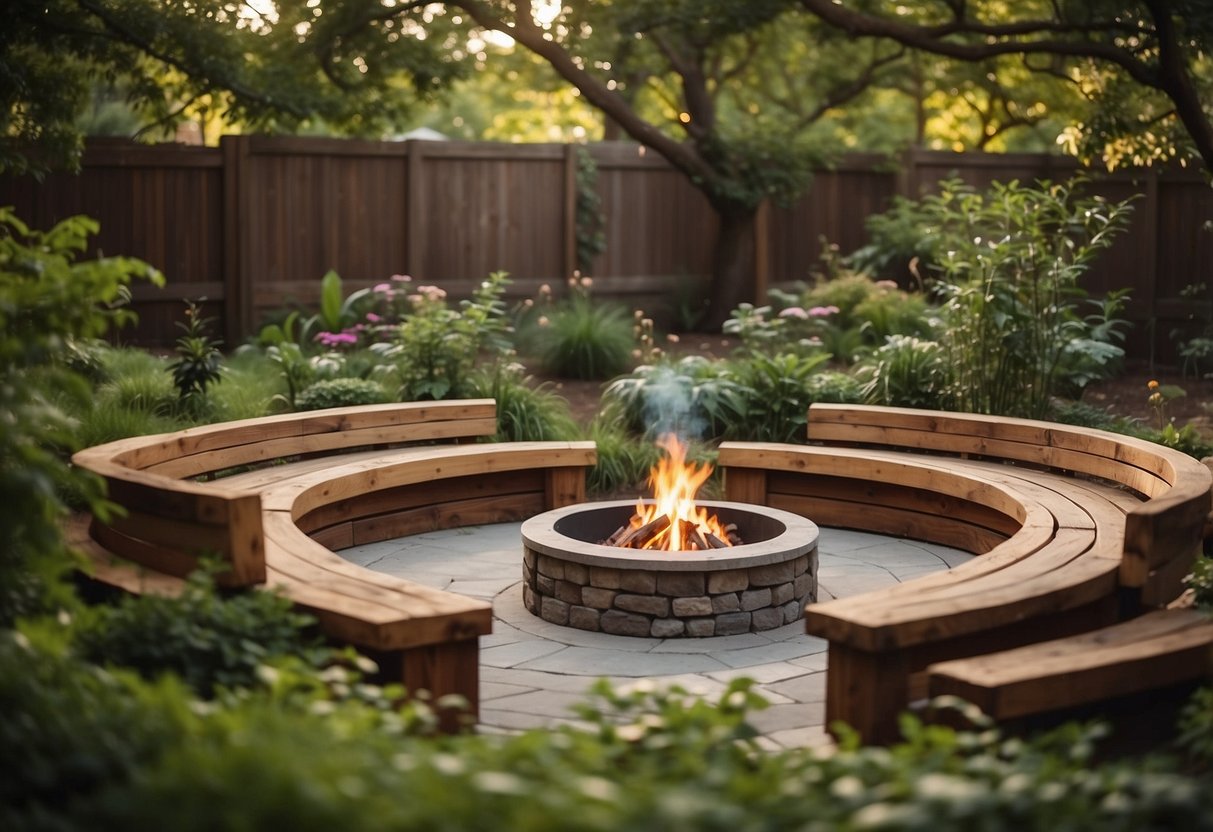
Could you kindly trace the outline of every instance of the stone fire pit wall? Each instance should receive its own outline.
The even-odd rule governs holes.
[[[567,546],[553,547],[546,527],[537,534],[532,520],[524,524],[523,593],[528,611],[554,624],[624,636],[664,638],[724,636],[772,629],[802,619],[805,604],[815,600],[817,585],[817,528],[810,521],[779,511],[795,528],[777,522],[773,540],[705,553],[638,552],[571,540]],[[756,511],[770,513],[769,509],[754,507]],[[568,509],[548,513],[562,515]]]

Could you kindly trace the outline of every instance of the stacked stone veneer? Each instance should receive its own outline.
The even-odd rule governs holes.
[[[772,629],[802,618],[805,604],[815,599],[817,587],[817,552],[815,546],[810,552],[782,562],[712,571],[660,571],[587,565],[545,555],[528,548],[523,549],[524,603],[530,612],[555,624],[618,635],[659,638],[724,636]]]

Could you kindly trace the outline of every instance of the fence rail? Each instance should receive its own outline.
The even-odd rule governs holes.
[[[134,294],[141,324],[125,337],[147,345],[169,345],[175,337],[184,299],[207,298],[206,311],[222,320],[228,345],[239,343],[267,317],[288,306],[314,303],[322,274],[334,268],[353,289],[402,272],[460,295],[498,268],[512,273],[517,294],[530,294],[543,282],[563,281],[576,267],[577,146],[446,142],[375,142],[295,137],[224,136],[218,148],[144,146],[108,140],[90,141],[80,175],[52,174],[42,182],[26,177],[0,177],[0,204],[13,205],[23,220],[40,229],[72,214],[85,213],[101,221],[96,251],[142,257],[163,270],[170,281],[163,291],[141,286]],[[596,190],[601,200],[607,249],[592,264],[598,294],[625,298],[672,317],[679,298],[701,297],[717,221],[703,196],[655,154],[628,143],[604,143],[585,147],[597,166]],[[1078,170],[1067,158],[1030,154],[963,154],[911,151],[895,162],[873,155],[852,154],[818,175],[796,205],[763,213],[756,264],[761,284],[804,279],[819,260],[823,237],[848,252],[866,242],[865,218],[887,208],[893,195],[920,196],[948,175],[978,186],[1004,180],[1066,179]],[[1213,282],[1213,191],[1198,171],[1144,170],[1100,176],[1092,187],[1115,200],[1139,194],[1130,230],[1094,265],[1086,284],[1093,294],[1124,286],[1132,290],[1132,353],[1172,359],[1171,330],[1191,322],[1194,306],[1180,294],[1186,285]]]

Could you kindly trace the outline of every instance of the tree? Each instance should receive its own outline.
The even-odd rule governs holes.
[[[755,218],[764,200],[790,202],[806,189],[813,167],[827,154],[805,141],[805,129],[881,81],[904,50],[874,43],[855,46],[782,0],[741,3],[734,0],[641,0],[624,4],[593,0],[540,9],[527,0],[514,3],[483,0],[453,0],[449,5],[464,10],[484,29],[507,34],[524,48],[542,57],[617,129],[660,154],[704,194],[719,218],[706,326],[719,326],[738,303],[755,297]]]
[[[352,0],[322,4],[304,0],[238,4],[222,0],[192,0],[186,4],[152,0],[8,0],[0,33],[0,170],[37,172],[77,164],[82,141],[76,123],[96,82],[122,83],[132,101],[151,119],[172,122],[201,104],[255,130],[293,130],[321,120],[337,132],[376,133],[399,121],[415,102],[434,94],[462,71],[450,48],[451,28],[423,2]]]
[[[801,7],[851,36],[890,41],[917,50],[966,62],[985,62],[1017,55],[1032,72],[1067,78],[1093,101],[1093,115],[1087,123],[1074,126],[1067,136],[1071,149],[1085,158],[1098,157],[1111,167],[1127,159],[1140,164],[1169,158],[1200,159],[1213,172],[1213,65],[1208,51],[1213,42],[1213,4],[1208,0],[1026,0],[1011,4],[989,0],[923,0],[917,3],[841,2],[834,0],[800,0]]]

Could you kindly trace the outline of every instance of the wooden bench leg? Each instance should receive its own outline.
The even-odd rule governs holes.
[[[547,469],[545,473],[545,511],[585,502],[586,467],[582,466],[560,467]]]
[[[907,708],[910,694],[909,685],[910,674],[905,651],[893,651],[877,654],[855,649],[841,644],[833,643],[829,646],[826,694],[826,724],[828,729],[836,721],[844,722],[858,732],[864,744],[891,744],[900,738],[898,715]]]
[[[376,657],[385,676],[402,682],[411,693],[421,690],[430,691],[432,703],[449,694],[457,694],[468,701],[467,711],[439,711],[440,727],[444,732],[455,733],[464,730],[477,721],[479,716],[479,638],[473,637],[441,644],[427,645],[394,652],[387,656]]]
[[[724,499],[733,502],[763,505],[767,505],[767,471],[759,469],[730,467],[725,470],[724,483]]]

